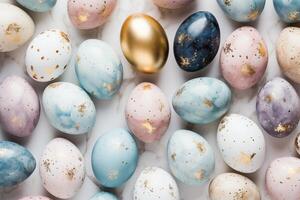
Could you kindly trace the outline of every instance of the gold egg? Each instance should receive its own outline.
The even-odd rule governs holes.
[[[167,60],[168,56],[169,48],[167,36],[162,26],[155,19],[150,16],[143,14],[133,14],[127,18],[123,24],[121,31],[121,44],[122,50],[126,58],[131,65],[138,71],[145,73],[155,73],[159,71],[165,64]]]

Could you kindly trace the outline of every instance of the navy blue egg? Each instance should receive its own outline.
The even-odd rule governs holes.
[[[179,27],[176,33],[174,41],[174,52],[175,58],[179,66],[185,71],[192,72],[200,70],[206,67],[215,57],[218,51],[220,44],[220,31],[218,23],[214,15],[209,12],[200,11],[191,15],[186,19],[183,22]]]
[[[300,22],[300,1],[298,0],[273,0],[273,3],[276,11],[282,21],[289,23],[293,23]]]

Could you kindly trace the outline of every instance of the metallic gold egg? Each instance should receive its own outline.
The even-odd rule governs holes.
[[[128,61],[137,71],[145,73],[155,73],[159,71],[165,64],[167,60],[168,56],[169,49],[168,40],[165,32],[161,25],[155,19],[150,16],[143,14],[133,14],[127,18],[123,24],[121,31],[121,44],[122,50],[125,56]]]

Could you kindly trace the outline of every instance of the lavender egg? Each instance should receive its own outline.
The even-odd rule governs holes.
[[[285,80],[277,77],[270,81],[266,83],[264,87],[260,91],[257,98],[256,110],[259,121],[264,130],[272,136],[281,138],[287,136],[297,127],[300,117],[300,106],[299,97],[292,85]]]
[[[32,87],[27,81],[20,77],[16,76],[8,76],[0,85],[0,121],[2,129],[6,132],[15,136],[22,137],[28,136],[32,133],[36,126],[38,122],[40,114],[40,106],[38,96]]]

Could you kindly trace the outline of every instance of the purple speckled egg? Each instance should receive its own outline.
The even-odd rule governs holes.
[[[256,109],[258,118],[261,125],[267,133],[275,137],[279,137],[279,138],[287,136],[297,127],[300,117],[300,106],[299,97],[292,85],[285,80],[277,77],[266,83],[264,87],[260,91],[258,95],[257,100]]]
[[[42,196],[27,196],[29,197],[24,197],[18,200],[52,200],[50,198]]]
[[[11,134],[19,137],[23,137],[28,136],[32,133],[38,122],[40,114],[40,106],[38,96],[32,87],[27,81],[20,77],[16,76],[8,76],[0,85],[0,121],[2,129],[7,132]]]

